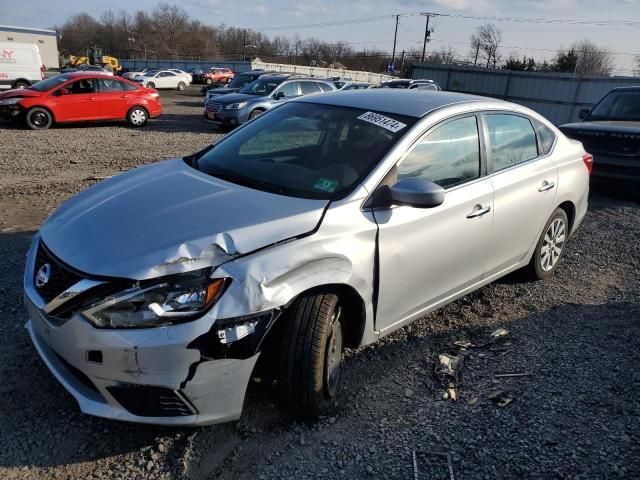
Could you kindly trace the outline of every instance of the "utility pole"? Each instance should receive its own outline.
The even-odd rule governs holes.
[[[243,57],[243,61],[247,60],[246,59],[246,45],[247,31],[245,28],[243,31],[243,52],[242,50]]]
[[[392,66],[395,62],[395,55],[396,49],[397,33],[398,29],[399,17],[401,15],[395,15],[395,27],[394,40],[392,58],[392,62],[391,60]]]
[[[424,63],[425,59],[426,49],[426,45],[429,40],[430,35],[429,26],[429,22],[431,14],[429,13],[423,13],[421,14],[426,16],[426,23],[424,39],[421,63]]]

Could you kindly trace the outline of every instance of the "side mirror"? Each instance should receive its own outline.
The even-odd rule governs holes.
[[[578,114],[579,119],[583,120],[584,119],[587,117],[590,111],[589,109],[581,109]]]
[[[430,181],[416,177],[400,180],[389,189],[389,199],[392,204],[405,205],[418,208],[432,208],[440,205],[444,202],[445,196],[445,190],[440,186]]]
[[[60,96],[62,95],[66,95],[71,93],[69,89],[65,88],[61,88],[56,91],[56,95]]]
[[[285,98],[285,92],[281,91],[280,91],[275,94],[274,99],[279,100]]]

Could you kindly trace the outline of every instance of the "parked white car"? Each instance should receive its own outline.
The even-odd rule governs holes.
[[[38,46],[34,44],[10,42],[0,42],[0,89],[16,89],[28,87],[44,78],[44,68]]]
[[[126,79],[133,80],[136,78],[134,77],[140,77],[148,74],[152,71],[157,71],[157,69],[154,69],[146,68],[140,71],[130,71],[123,74],[122,73],[122,77]]]
[[[170,70],[162,70],[158,71],[150,72],[142,76],[136,77],[133,80],[148,88],[161,89],[177,89],[181,91],[185,89],[189,82],[182,76],[177,74]]]
[[[191,74],[187,72],[183,71],[179,69],[170,69],[168,70],[172,72],[179,76],[183,77],[187,83],[187,84],[191,84],[193,82],[193,78]]]

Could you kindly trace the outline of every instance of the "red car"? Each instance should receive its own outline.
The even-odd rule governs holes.
[[[131,81],[117,77],[101,74],[75,72],[53,76],[24,89],[11,90],[0,94],[0,116],[11,121],[25,121],[28,127],[35,130],[46,129],[56,123],[125,119],[131,126],[138,127],[145,125],[149,119],[161,115],[162,109],[157,91],[145,88]]]

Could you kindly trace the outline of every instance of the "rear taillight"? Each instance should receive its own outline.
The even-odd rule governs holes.
[[[585,153],[582,158],[586,166],[589,176],[592,172],[593,166],[593,155],[589,154],[590,153]]]

